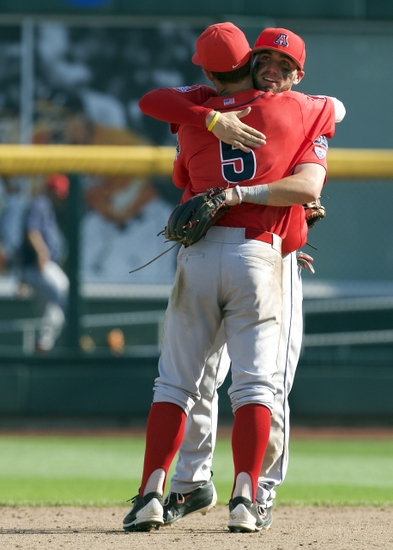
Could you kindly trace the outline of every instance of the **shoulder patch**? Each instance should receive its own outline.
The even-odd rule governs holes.
[[[315,146],[317,147],[314,147],[315,155],[316,153],[317,158],[321,160],[325,158],[327,154],[327,153],[326,149],[319,147]]]
[[[180,92],[181,93],[185,93],[194,91],[199,89],[202,87],[199,85],[194,85],[190,86],[185,86],[172,88],[175,90]]]
[[[326,149],[328,149],[328,142],[327,138],[323,135],[320,135],[314,142],[314,144],[317,145],[324,147]]]
[[[314,142],[314,151],[318,159],[322,160],[322,159],[326,158],[327,153],[328,149],[328,142],[327,138],[323,135],[320,135]]]

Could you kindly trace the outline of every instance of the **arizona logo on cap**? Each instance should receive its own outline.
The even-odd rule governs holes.
[[[280,45],[286,47],[290,46],[289,45],[288,40],[288,35],[286,34],[280,33],[276,39],[274,40],[274,44]]]

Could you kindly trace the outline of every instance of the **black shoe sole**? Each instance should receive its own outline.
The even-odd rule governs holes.
[[[138,524],[126,527],[125,526],[123,527],[126,532],[148,532],[154,529],[154,530],[158,530],[163,524],[158,522],[142,522]]]

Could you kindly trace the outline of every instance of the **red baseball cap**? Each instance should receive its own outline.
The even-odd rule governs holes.
[[[59,199],[63,200],[67,198],[69,193],[69,187],[70,183],[68,177],[62,174],[53,174],[48,176],[46,183],[48,189],[52,189],[56,195]]]
[[[251,49],[246,37],[240,29],[230,22],[226,22],[209,26],[200,36],[197,40],[196,45],[196,52],[191,59],[194,64],[202,66],[204,69],[215,72],[229,72],[237,69],[244,65],[250,58]]]
[[[257,39],[252,50],[253,53],[265,49],[278,50],[292,58],[296,63],[300,70],[303,70],[306,57],[306,52],[304,40],[302,38],[291,31],[283,28],[266,28],[261,33]]]

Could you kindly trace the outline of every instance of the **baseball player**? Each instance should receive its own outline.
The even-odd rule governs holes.
[[[274,402],[274,380],[281,328],[282,270],[281,242],[287,234],[293,205],[316,200],[325,180],[325,170],[317,158],[314,163],[298,164],[311,143],[321,135],[333,136],[335,128],[334,103],[328,98],[313,98],[289,91],[281,94],[269,94],[252,89],[250,74],[250,49],[244,34],[230,22],[209,27],[199,38],[193,62],[202,66],[206,75],[217,88],[218,96],[206,102],[216,111],[208,129],[212,130],[221,110],[252,105],[250,125],[263,128],[270,137],[261,155],[253,151],[244,153],[217,140],[204,130],[183,124],[179,129],[179,154],[174,166],[173,181],[179,187],[186,187],[191,181],[191,192],[196,194],[218,185],[226,188],[227,202],[232,208],[190,250],[184,247],[180,250],[174,287],[168,305],[159,365],[159,376],[155,382],[153,403],[148,419],[143,473],[139,492],[132,508],[122,522],[125,530],[149,530],[164,524],[162,500],[168,469],[183,439],[187,415],[200,396],[199,387],[206,359],[222,322],[231,363],[232,384],[229,390],[234,416],[232,439],[234,467],[234,485],[229,505],[230,515],[228,526],[231,531],[251,532],[260,530],[263,524],[256,498],[258,479],[270,432],[270,417]]]
[[[224,381],[230,365],[228,354],[220,345],[223,340],[223,331],[221,330],[211,355],[206,362],[204,375],[200,388],[201,398],[191,410],[187,420],[185,436],[181,445],[175,474],[171,481],[170,493],[164,504],[164,524],[171,524],[190,513],[197,512],[205,513],[217,503],[215,489],[211,479],[211,465],[216,436],[218,396],[216,390]],[[288,252],[283,257],[283,309],[281,342],[277,372],[275,376],[276,393],[271,422],[270,438],[259,481],[257,500],[266,511],[263,523],[264,528],[270,528],[272,521],[271,508],[275,494],[275,488],[284,481],[288,463],[289,417],[288,395],[291,389],[300,352],[302,335],[302,290],[300,270],[296,265],[296,253],[290,251],[295,250],[299,243],[291,243],[289,238],[282,243]],[[268,28],[261,33],[254,46],[253,79],[255,88],[276,93],[287,90],[300,82],[304,75],[305,47],[302,39],[287,29],[279,28]],[[210,111],[201,105],[204,93],[199,86],[151,91],[139,101],[144,113],[165,121],[175,108],[174,117],[190,124],[198,124],[195,114],[199,116],[203,124]],[[238,117],[228,118],[234,113],[227,113],[220,117],[216,127],[220,122],[220,138],[227,143],[242,145],[244,150],[249,151],[243,143],[259,146],[265,136],[252,131],[248,126],[240,124]],[[307,226],[302,206],[295,216],[292,212],[290,235],[301,227],[305,241],[307,234]],[[327,142],[322,137],[310,150],[310,163],[315,158],[316,148],[320,157],[325,157]],[[312,269],[309,256],[298,252],[300,266]],[[340,122],[345,114],[344,105],[336,101],[336,122]],[[188,188],[185,193],[185,199],[191,197]],[[307,213],[319,214],[314,210],[307,209]],[[205,92],[216,94],[211,87]],[[173,124],[172,131],[177,132],[177,126]]]

